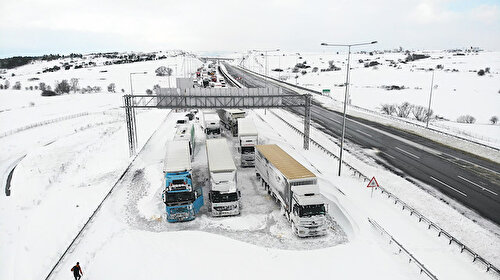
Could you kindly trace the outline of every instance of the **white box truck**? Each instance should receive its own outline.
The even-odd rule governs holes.
[[[225,216],[238,215],[240,212],[240,193],[237,187],[237,170],[233,160],[233,158],[225,138],[206,139],[206,147],[210,177],[211,189],[209,193],[209,200],[211,204],[211,211],[213,216]]]
[[[246,167],[255,165],[255,147],[258,143],[258,133],[254,123],[251,118],[237,118],[238,126],[238,149],[240,153],[241,157],[241,166]]]
[[[317,236],[326,234],[326,212],[324,199],[320,193],[316,176],[287,153],[274,143],[270,145],[256,145],[256,157],[255,164],[257,177],[261,179],[262,183],[269,194],[279,201],[284,211],[287,218],[291,223],[293,232],[300,237]]]
[[[214,111],[203,111],[202,118],[203,116],[203,127],[207,138],[215,138],[220,136],[221,134],[220,120],[218,114]]]

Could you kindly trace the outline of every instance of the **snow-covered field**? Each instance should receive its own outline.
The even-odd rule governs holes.
[[[401,243],[439,279],[496,279],[493,275],[442,239],[377,192],[371,197],[363,181],[356,177],[339,177],[335,175],[335,162],[321,151],[314,148],[306,152],[302,148],[302,139],[271,113],[260,110],[248,111],[258,129],[260,143],[277,143],[318,176],[321,191],[327,200],[332,219],[327,236],[301,239],[294,236],[289,225],[276,204],[259,185],[252,168],[238,169],[238,180],[242,194],[242,214],[236,217],[212,218],[205,205],[196,219],[191,222],[172,224],[166,222],[161,197],[162,163],[166,142],[173,137],[176,119],[185,115],[167,110],[137,110],[139,145],[142,149],[133,162],[128,153],[121,93],[75,94],[42,98],[37,91],[0,91],[0,135],[5,134],[0,140],[0,168],[3,187],[11,169],[17,164],[11,179],[11,196],[0,195],[0,279],[31,279],[45,277],[91,214],[130,164],[130,168],[53,274],[54,279],[68,279],[71,275],[69,269],[77,260],[81,263],[85,277],[92,279],[191,279],[197,277],[208,279],[304,278],[375,279],[421,279],[418,269],[368,223],[368,218],[375,220]],[[440,224],[494,264],[500,266],[500,239],[497,227],[484,228],[461,215],[456,210],[372,162],[363,162],[353,155],[347,155],[345,159],[368,174],[377,174],[380,183]],[[102,66],[117,84],[117,88],[128,88],[129,72],[141,71],[152,72],[166,61],[151,61],[124,65]],[[194,164],[195,182],[202,185],[208,178],[203,134],[198,122],[194,120],[197,138]],[[134,76],[134,91],[153,87],[159,78],[151,74]],[[79,69],[67,76],[96,81],[100,74],[95,70]],[[338,148],[325,134],[313,129],[312,137],[335,152]],[[276,110],[292,122],[301,122],[295,116]],[[50,73],[40,75],[47,83],[57,78]],[[40,122],[38,126],[17,132],[14,129]],[[234,145],[235,139],[225,135],[228,142]],[[234,147],[235,163],[239,158]]]
[[[431,107],[435,114],[448,120],[432,120],[431,124],[437,129],[443,129],[458,135],[470,137],[493,146],[500,147],[500,125],[491,125],[489,119],[494,116],[500,117],[500,52],[490,52],[468,53],[464,56],[457,56],[447,52],[437,51],[417,51],[413,53],[431,55],[428,58],[409,62],[405,64],[397,62],[406,58],[405,53],[374,53],[373,55],[358,53],[351,53],[350,101],[353,105],[379,112],[382,104],[400,104],[404,102],[428,107],[432,73],[429,69],[435,69],[434,86]],[[338,101],[343,101],[347,58],[345,50],[329,49],[322,53],[304,53],[274,52],[267,55],[268,74],[273,77],[283,79],[290,83],[320,91],[330,89],[329,97]],[[244,62],[239,65],[265,75],[265,57],[256,51],[249,55],[245,54]],[[461,124],[456,122],[457,118],[463,115],[470,115],[477,119],[475,124]],[[292,73],[295,64],[305,62],[311,68],[299,69],[299,73]],[[321,73],[321,69],[327,69],[330,61],[340,70]],[[406,87],[401,90],[387,90],[383,87],[392,85]],[[376,61],[381,64],[374,67],[364,67],[364,63]],[[489,73],[479,77],[477,70],[489,68]],[[391,66],[390,60],[397,63],[396,67]],[[313,67],[318,67],[318,72],[312,72]],[[436,69],[437,65],[442,65],[443,69]],[[278,68],[284,72],[271,71]],[[334,55],[333,50],[341,52]],[[307,74],[301,74],[304,69]]]

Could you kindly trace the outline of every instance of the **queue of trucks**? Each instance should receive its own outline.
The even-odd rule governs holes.
[[[323,197],[320,193],[317,178],[314,174],[276,144],[258,145],[258,132],[251,118],[246,118],[245,111],[234,109],[223,110],[202,112],[202,127],[206,137],[206,150],[208,165],[210,187],[208,197],[210,213],[215,217],[237,215],[241,213],[241,193],[238,188],[237,171],[231,151],[226,139],[221,137],[222,133],[221,125],[227,129],[230,134],[238,139],[237,147],[240,158],[240,166],[245,167],[255,166],[255,172],[263,187],[280,205],[285,216],[290,223],[293,232],[299,237],[320,236],[327,233],[326,218],[327,208]],[[165,189],[163,193],[163,200],[166,205],[167,221],[172,222],[186,221],[194,219],[204,202],[201,186],[193,186],[191,162],[195,144],[193,124],[183,124],[178,126],[174,140],[168,143],[164,163]]]
[[[224,78],[219,75],[218,74],[217,68],[216,64],[209,62],[211,63],[208,63],[204,66],[199,68],[196,73],[196,77],[193,81],[194,84],[204,88],[208,87],[219,88],[226,87],[226,84]]]

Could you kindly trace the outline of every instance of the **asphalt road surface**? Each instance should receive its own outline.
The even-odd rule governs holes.
[[[377,160],[398,174],[407,178],[412,178],[431,186],[486,218],[500,225],[500,165],[496,163],[462,151],[456,150],[428,139],[390,127],[363,119],[353,117],[348,115],[346,122],[346,143],[350,142],[367,149],[378,149],[377,155],[384,160]],[[311,119],[326,133],[338,139],[341,137],[342,114],[325,108],[313,101],[311,109]],[[233,77],[238,77],[240,83],[247,87],[266,87],[266,82],[262,78],[232,66],[225,64],[228,71]],[[283,94],[296,94],[296,93],[283,87]],[[303,115],[303,109],[292,109],[295,114]],[[268,87],[274,84],[268,81]]]

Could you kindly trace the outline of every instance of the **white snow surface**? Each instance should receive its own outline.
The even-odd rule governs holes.
[[[406,64],[399,63],[397,67],[390,66],[390,60],[397,62],[407,56],[403,53],[376,53],[372,55],[352,52],[351,57],[350,88],[349,92],[351,105],[379,112],[382,104],[400,104],[406,101],[412,104],[428,107],[432,73],[429,69],[442,65],[444,69],[436,69],[431,107],[434,113],[449,120],[431,120],[432,128],[446,131],[464,137],[469,137],[477,141],[500,148],[500,124],[491,125],[489,119],[494,116],[500,117],[500,52],[491,52],[467,53],[464,57],[441,51],[415,51],[411,53],[430,55],[430,58],[413,61]],[[277,52],[268,55],[268,75],[315,90],[331,89],[329,98],[342,103],[344,99],[347,57],[345,50],[328,48],[323,53],[303,53]],[[246,54],[242,66],[258,73],[265,74],[265,56],[253,51],[250,55]],[[455,122],[461,115],[471,115],[476,118],[476,124],[463,124]],[[299,73],[292,73],[293,66],[304,61],[311,68],[299,69]],[[333,61],[334,65],[341,69],[338,71],[323,72],[319,71],[328,67],[328,61]],[[405,86],[404,90],[386,90],[382,86]],[[365,68],[364,62],[378,61],[381,65]],[[484,76],[478,76],[477,70],[491,68]],[[312,73],[313,67],[318,67],[318,72]],[[271,71],[277,68],[284,72]],[[306,74],[301,74],[304,69]]]
[[[297,239],[279,208],[257,181],[253,168],[238,168],[238,186],[242,194],[242,215],[235,217],[212,218],[206,204],[193,222],[168,224],[165,219],[165,207],[161,200],[162,182],[162,163],[167,141],[172,139],[175,132],[175,121],[186,113],[173,113],[167,110],[137,110],[139,145],[142,149],[121,181],[52,275],[55,280],[72,278],[70,269],[77,260],[81,263],[85,279],[191,279],[197,277],[208,279],[306,278],[371,279],[421,279],[418,269],[368,223],[367,217],[374,219],[400,242],[439,279],[496,279],[452,246],[377,192],[371,197],[363,181],[355,177],[338,177],[335,173],[337,163],[316,148],[306,151],[302,149],[302,139],[272,114],[260,109],[248,112],[259,132],[259,144],[276,143],[318,176],[320,189],[329,204],[329,214],[333,218],[326,237]],[[0,137],[0,168],[3,186],[9,171],[18,162],[11,183],[12,196],[0,195],[0,279],[32,279],[45,277],[91,214],[131,161],[128,152],[121,94],[71,95],[43,98],[34,93],[21,90],[0,95],[2,133],[44,120],[58,120]],[[500,265],[498,227],[485,228],[460,214],[456,210],[370,161],[360,161],[356,156],[347,154],[345,159],[368,174],[376,174],[379,182],[428,216],[496,265]],[[204,186],[203,193],[207,194],[208,172],[204,136],[199,122],[195,122],[197,144],[193,164],[193,182]],[[128,71],[139,71],[145,65],[154,70],[148,62],[116,66],[117,73],[128,78]],[[329,137],[313,128],[312,137],[336,153],[338,148]],[[224,133],[237,163],[236,139]],[[90,112],[85,115],[64,119],[75,112]],[[296,116],[287,116],[287,120],[300,122]],[[27,116],[17,124],[16,117]]]

